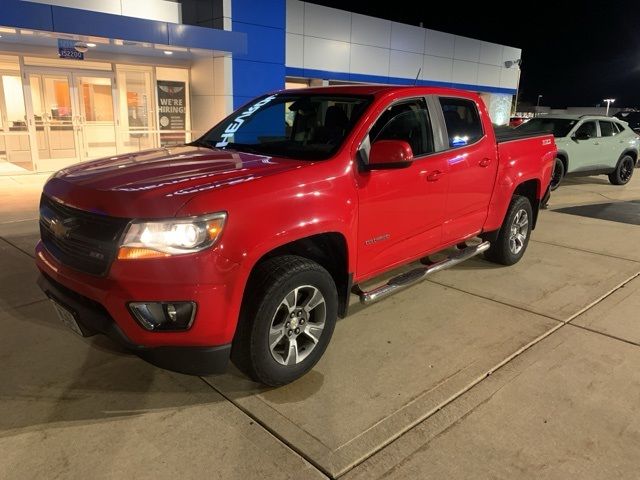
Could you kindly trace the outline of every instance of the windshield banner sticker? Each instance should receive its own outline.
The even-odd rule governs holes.
[[[225,132],[220,136],[222,137],[221,141],[217,142],[215,146],[218,148],[223,148],[227,146],[230,140],[243,123],[249,117],[259,109],[276,98],[276,95],[272,95],[261,100],[239,115],[226,127]]]

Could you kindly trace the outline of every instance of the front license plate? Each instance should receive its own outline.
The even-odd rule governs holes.
[[[79,326],[76,320],[74,313],[69,310],[55,301],[51,299],[51,302],[56,312],[58,317],[63,324],[70,329],[76,333],[81,336],[85,336],[82,330]]]

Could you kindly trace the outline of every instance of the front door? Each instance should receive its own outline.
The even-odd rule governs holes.
[[[599,168],[603,162],[603,152],[601,140],[598,136],[598,129],[595,121],[589,120],[579,125],[575,132],[571,137],[571,143],[566,147],[569,155],[568,169],[568,173],[593,170]]]
[[[435,153],[429,113],[424,98],[401,101],[387,108],[380,116],[370,131],[366,142],[372,145],[378,140],[403,140],[409,142],[414,154],[414,161],[409,167],[398,169],[359,171],[357,175],[359,202],[357,278],[373,277],[390,266],[401,264],[433,250],[440,244],[442,223],[448,183],[446,157],[439,153]]]

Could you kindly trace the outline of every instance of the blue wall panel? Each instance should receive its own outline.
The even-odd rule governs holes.
[[[247,49],[245,54],[234,54],[233,59],[233,82],[234,108],[238,107],[251,98],[265,93],[283,88],[285,79],[285,21],[286,9],[285,0],[274,0],[267,2],[259,0],[232,0],[232,6],[231,11],[233,19],[232,26],[234,32],[241,32],[247,34]]]
[[[117,39],[201,49],[219,50],[241,54],[245,53],[247,47],[245,34],[195,26],[174,24],[166,22],[143,19],[78,9],[40,4],[17,0],[0,0],[0,26],[24,28],[58,33],[99,36],[111,39]]]

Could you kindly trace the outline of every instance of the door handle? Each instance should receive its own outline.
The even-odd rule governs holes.
[[[445,173],[438,170],[436,170],[427,175],[427,181],[432,181],[430,182],[436,181],[440,178],[439,177],[443,175]]]
[[[600,145],[600,143],[598,142],[593,142],[594,145]]]
[[[490,165],[491,161],[491,159],[489,158],[484,158],[479,162],[479,166],[482,167],[486,167]]]

